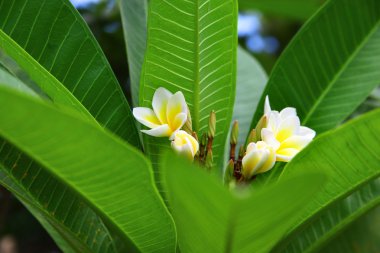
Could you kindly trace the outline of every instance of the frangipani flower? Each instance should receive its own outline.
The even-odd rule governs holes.
[[[254,175],[265,172],[269,170],[274,166],[276,159],[276,155],[273,147],[262,141],[258,141],[257,143],[251,142],[247,147],[246,153],[242,160],[242,173],[245,179],[249,179]]]
[[[165,88],[159,87],[155,92],[153,97],[152,104],[153,110],[149,108],[142,107],[138,107],[133,109],[133,114],[137,121],[151,129],[149,130],[140,130],[149,135],[157,137],[172,137],[173,133],[178,130],[184,125],[187,120],[187,115],[188,111],[184,96],[180,91],[176,92],[174,95]]]
[[[181,130],[174,132],[173,140],[171,144],[172,147],[177,153],[185,156],[192,160],[197,152],[199,148],[199,144],[195,138],[186,132],[182,130]]]
[[[265,101],[265,106],[264,111],[267,118],[267,124],[261,131],[262,140],[273,147],[276,153],[276,160],[281,161],[288,162],[314,138],[316,134],[314,130],[300,125],[300,121],[297,115],[295,108],[289,107],[284,108],[281,112],[271,110],[268,95]]]

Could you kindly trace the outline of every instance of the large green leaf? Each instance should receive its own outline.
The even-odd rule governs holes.
[[[66,185],[46,171],[42,166],[35,162],[19,150],[0,137],[0,183],[13,193],[33,214],[47,230],[64,252],[115,252],[123,250],[122,245],[116,245],[116,236],[112,236],[96,213]],[[0,85],[7,85],[7,86],[31,96],[38,97],[38,95],[22,82],[7,72],[0,68]],[[62,193],[62,197],[70,201],[70,208],[66,208],[62,210],[57,210],[57,202],[49,200],[53,191],[58,198],[57,192]],[[37,181],[42,182],[51,182],[41,189],[41,184],[36,184]]]
[[[139,100],[139,89],[140,77],[142,66],[144,60],[144,56],[146,44],[147,31],[147,18],[148,0],[120,0],[119,3],[123,27],[124,34],[127,50],[128,63],[130,76],[132,100],[134,106],[138,106]]]
[[[324,248],[320,250],[320,252],[333,253],[356,253],[361,252],[372,253],[376,253],[380,252],[380,232],[378,228],[380,227],[380,207],[377,207],[364,216],[353,223],[336,238]]]
[[[303,124],[315,129],[318,134],[336,126],[354,111],[380,81],[380,1],[374,0],[351,1],[347,0],[331,0],[311,19],[303,27],[284,52],[273,70],[264,93],[269,96],[273,108],[279,110],[288,106],[296,107]],[[256,124],[263,111],[264,95],[251,126]]]
[[[29,94],[33,96],[37,96],[33,90],[27,86],[22,82],[18,79],[16,78],[4,69],[0,67],[0,86],[7,86],[22,92]]]
[[[315,195],[301,218],[284,239],[277,247],[277,252],[307,252],[319,249],[338,232],[376,205],[380,204],[380,156],[378,150],[380,150],[380,109],[356,119],[333,131],[328,132],[315,140],[286,166],[282,175],[280,181],[303,171],[318,171],[322,168],[327,171],[330,179],[320,192]]]
[[[260,12],[282,16],[299,20],[305,20],[311,16],[315,11],[317,11],[321,4],[322,0],[239,0],[239,9],[244,11],[251,10],[259,10]]]
[[[153,183],[153,177],[150,164],[141,153],[98,126],[82,120],[63,110],[58,110],[50,105],[23,95],[4,87],[0,87],[0,135],[11,142],[42,165],[48,172],[55,176],[86,203],[88,203],[104,222],[111,229],[121,238],[124,245],[134,247],[129,250],[139,250],[143,252],[151,252],[159,250],[166,252],[174,252],[176,241],[174,224]],[[57,211],[67,214],[71,199],[63,192],[52,191],[51,194],[45,196],[47,203],[52,202]],[[50,187],[54,188],[53,181],[46,181],[39,177],[35,178],[29,177],[30,183],[39,189]],[[20,173],[26,166],[20,165]],[[30,174],[38,175],[37,171]]]
[[[214,162],[219,164],[223,161],[224,147],[231,119],[235,94],[237,33],[236,29],[237,17],[237,5],[236,0],[151,0],[149,4],[147,48],[143,67],[140,91],[140,106],[151,107],[152,98],[155,91],[158,87],[164,87],[173,92],[182,91],[190,108],[194,130],[199,134],[207,131],[209,115],[212,110],[216,111],[217,128],[213,146]],[[145,137],[145,147],[147,152],[156,164],[159,146],[168,147],[170,142],[158,142],[157,138]]]
[[[79,112],[86,118],[92,120],[96,122],[83,105],[56,79],[45,69],[37,62],[5,33],[0,29],[0,49],[4,50],[4,53],[7,53],[7,56],[12,58],[18,65],[21,69],[25,71],[35,82],[41,89],[54,103],[71,107]]]
[[[120,252],[123,248],[116,248],[116,236],[113,238],[103,222],[95,212],[72,191],[58,180],[41,169],[35,170],[36,165],[32,166],[25,166],[26,170],[17,173],[18,166],[27,163],[28,159],[25,155],[20,155],[16,165],[8,155],[12,147],[8,144],[1,148],[0,154],[9,158],[1,161],[0,168],[0,183],[15,195],[39,221],[49,233],[61,249],[65,252],[85,252],[90,253],[97,252],[101,253],[106,252]],[[41,180],[39,184],[26,180],[22,173],[32,173],[37,172],[45,177],[45,181],[50,183],[41,190]],[[59,206],[57,200],[50,200],[53,191],[55,197],[62,197],[66,204]]]
[[[178,232],[179,245],[182,252],[267,252],[282,236],[294,221],[302,208],[319,188],[324,178],[320,173],[304,174],[300,176],[262,190],[250,193],[245,191],[239,192],[231,192],[221,184],[220,180],[205,171],[186,163],[187,162],[172,155],[167,155],[162,163],[163,170],[162,177]]]
[[[0,28],[28,53],[68,89],[100,123],[135,146],[139,146],[139,140],[128,104],[118,83],[102,51],[82,18],[68,0],[50,0],[46,1],[34,0],[0,0]]]
[[[250,125],[255,111],[256,111],[258,103],[266,84],[267,80],[267,75],[259,63],[247,52],[238,46],[237,82],[236,87],[236,95],[232,120],[238,120],[239,124],[239,133],[238,144],[243,145],[245,144],[246,137],[250,130]]]

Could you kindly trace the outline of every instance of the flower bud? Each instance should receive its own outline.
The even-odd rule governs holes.
[[[252,129],[247,139],[247,145],[252,142],[256,142],[255,143],[257,142],[257,137],[256,130],[254,129]]]
[[[208,150],[206,155],[206,159],[205,164],[206,168],[211,169],[213,165],[213,155],[212,150]]]
[[[192,161],[199,148],[199,144],[195,138],[184,131],[183,130],[179,130],[174,133],[174,139],[171,144],[172,148],[179,154],[183,155],[187,157]]]
[[[231,158],[228,163],[225,171],[224,180],[225,184],[229,184],[230,182],[234,177],[233,174],[234,176],[234,162]]]
[[[245,152],[244,146],[242,144],[239,149],[239,156],[238,156],[240,159],[244,156]]]
[[[209,123],[208,136],[210,138],[214,138],[215,134],[216,126],[216,116],[215,111],[211,111],[209,119]]]
[[[236,120],[235,120],[232,127],[230,139],[230,144],[235,145],[237,144],[238,137],[239,131],[238,121]]]
[[[206,146],[207,144],[207,137],[206,133],[203,133],[201,139],[201,144],[202,146]]]
[[[246,153],[242,160],[242,173],[245,179],[250,179],[254,175],[265,172],[271,169],[274,165],[276,160],[276,156],[275,152],[273,148],[263,141],[260,141],[256,143],[251,143],[248,145]]]
[[[190,134],[194,133],[193,132],[192,127],[192,120],[190,110],[191,109],[187,108],[187,120],[184,125],[183,128],[183,130]]]
[[[261,130],[267,126],[267,116],[265,115],[263,115],[260,119],[256,126],[255,130],[256,134],[256,138],[257,140],[261,140]]]

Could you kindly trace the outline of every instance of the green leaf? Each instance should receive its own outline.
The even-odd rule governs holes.
[[[171,217],[160,196],[153,182],[153,177],[150,164],[140,152],[101,128],[97,126],[81,120],[64,111],[55,108],[48,104],[17,93],[7,88],[0,87],[0,135],[8,140],[41,164],[50,173],[55,176],[85,202],[89,204],[105,223],[109,229],[115,231],[125,245],[134,246],[131,250],[139,250],[143,252],[151,252],[159,250],[166,252],[174,252],[176,243],[175,228]],[[54,201],[58,211],[67,213],[70,199],[66,199],[65,192],[57,192],[53,191],[47,201]],[[30,178],[32,184],[41,189],[55,186],[41,179],[37,182]]]
[[[310,17],[313,13],[317,11],[321,4],[322,0],[260,0],[239,0],[239,10],[245,11],[250,10],[258,10],[261,12],[269,14],[277,15],[285,17],[303,21]]]
[[[200,168],[192,166],[181,159],[170,154],[164,157],[162,164],[164,172],[162,177],[163,183],[166,189],[173,216],[177,225],[179,244],[181,252],[267,252],[282,236],[296,219],[298,214],[314,193],[318,190],[324,178],[320,173],[306,174],[267,188],[261,191],[255,191],[251,193],[245,191],[237,192],[231,192],[221,184],[220,180]]]
[[[237,24],[237,11],[236,0],[211,0],[207,1],[185,0],[151,0],[149,4],[147,48],[143,67],[140,91],[140,106],[151,107],[154,92],[159,87],[164,87],[173,92],[182,91],[190,109],[194,130],[200,135],[207,130],[210,111],[215,110],[217,119],[216,132],[213,148],[214,162],[220,165],[223,161],[224,147],[231,119],[235,93],[236,68]],[[155,164],[159,153],[159,147],[169,147],[169,142],[159,141],[155,138],[145,137],[145,149]]]
[[[335,239],[319,252],[334,253],[352,253],[361,252],[372,253],[376,253],[380,252],[380,234],[379,230],[380,222],[380,207],[377,207],[364,216],[353,223],[348,228],[341,232],[337,238],[333,238]]]
[[[76,110],[80,113],[86,118],[92,120],[96,122],[89,112],[87,110],[66,88],[45,69],[37,62],[14,41],[6,34],[0,29],[0,48],[4,50],[7,55],[13,59],[24,70],[28,73],[30,77],[34,80],[41,89],[54,103],[71,107]]]
[[[139,87],[141,71],[144,59],[144,55],[146,46],[147,28],[147,18],[148,0],[120,0],[119,3],[121,15],[123,26],[124,36],[126,44],[129,70],[131,82],[131,87],[132,101],[134,106],[138,106],[139,100]]]
[[[139,146],[139,139],[128,104],[118,83],[104,55],[85,22],[68,0],[29,0],[11,1],[1,0],[0,5],[0,28],[9,36],[68,89],[100,123],[135,146]]]
[[[19,150],[0,137],[0,183],[9,190],[24,204],[47,230],[64,252],[70,252],[65,248],[75,249],[74,252],[116,252],[116,241],[111,241],[111,236],[102,221],[87,204],[77,196],[65,185],[47,172],[38,164],[24,154]],[[19,80],[0,68],[0,85],[7,85],[11,88],[32,96],[38,97],[35,92]],[[57,212],[57,201],[49,201],[52,192],[56,193],[59,192],[64,193],[66,199],[70,201],[70,208],[66,208],[61,212]],[[37,182],[50,182],[50,185],[55,187],[45,187],[41,188],[41,184],[34,184]],[[121,246],[118,250],[122,250]]]
[[[331,0],[311,19],[306,23],[284,52],[273,70],[251,126],[254,126],[263,113],[264,95],[269,95],[272,107],[277,110],[290,106],[296,107],[303,124],[308,126],[320,133],[334,127],[350,115],[380,82],[380,1],[374,0],[353,1],[347,0]]]
[[[277,245],[277,252],[311,252],[319,249],[338,232],[369,210],[380,203],[380,156],[378,152],[380,148],[380,110],[376,110],[354,120],[335,130],[322,135],[315,140],[286,166],[279,181],[306,171],[318,171],[322,168],[327,171],[330,180],[319,193],[315,195],[300,219],[289,232],[289,236],[284,238],[281,244]]]
[[[6,86],[10,88],[12,88],[19,91],[19,92],[23,92],[27,94],[29,94],[33,96],[37,96],[33,90],[27,86],[23,84],[20,80],[16,78],[11,74],[6,71],[2,68],[0,66],[0,86]],[[1,30],[0,32],[1,34]]]
[[[257,107],[260,98],[267,82],[267,75],[259,63],[247,52],[238,46],[237,82],[236,87],[236,95],[232,120],[238,120],[239,124],[239,132],[238,145],[244,145],[247,136],[250,130],[250,124]]]
[[[40,168],[36,170],[36,164],[25,166],[25,170],[18,172],[20,165],[28,164],[28,158],[24,155],[20,155],[17,164],[7,159],[1,161],[0,168],[0,183],[15,195],[14,196],[32,213],[49,233],[56,242],[63,252],[86,252],[90,253],[95,252],[120,252],[121,248],[116,249],[115,243],[114,239],[98,215],[72,191],[58,180],[47,173]],[[36,184],[25,178],[23,173],[35,173],[44,177],[44,181],[34,180],[39,183],[41,184]],[[65,201],[67,206],[61,210],[58,209],[59,205],[57,200],[49,200],[53,191],[55,197],[62,197],[62,202]],[[0,155],[9,157],[10,144],[5,144],[0,151]],[[49,182],[49,185],[41,189],[42,182]]]

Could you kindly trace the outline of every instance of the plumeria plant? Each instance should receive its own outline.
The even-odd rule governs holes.
[[[257,61],[238,45],[237,33],[238,0],[119,0],[129,66],[132,101],[128,103],[104,55],[84,21],[68,0],[0,0],[0,182],[37,218],[63,252],[92,252],[96,253],[141,252],[379,252],[378,236],[371,227],[379,217],[380,187],[380,110],[374,110],[352,120],[346,120],[380,83],[380,0],[360,0],[298,1],[297,6],[284,2],[239,0],[242,10],[254,8],[307,20],[280,57],[269,77]]]

